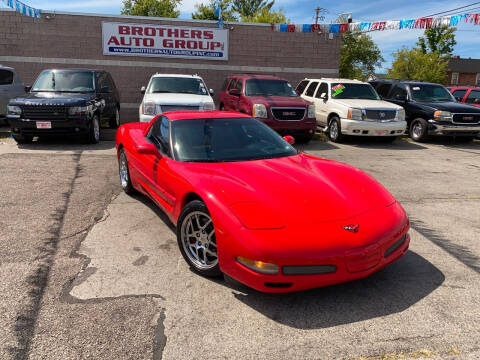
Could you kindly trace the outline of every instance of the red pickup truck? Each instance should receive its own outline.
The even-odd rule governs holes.
[[[236,111],[250,115],[261,121],[282,135],[290,135],[294,136],[297,142],[309,142],[313,137],[316,127],[315,109],[314,105],[298,96],[298,95],[288,81],[274,76],[254,75],[234,75],[228,77],[224,82],[221,93],[219,95],[219,106],[220,110]]]
[[[450,87],[448,88],[457,101],[475,106],[480,108],[480,87],[459,86],[461,87]]]

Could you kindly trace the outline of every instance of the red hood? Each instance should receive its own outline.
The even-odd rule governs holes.
[[[276,159],[216,164],[189,164],[189,169],[201,178],[214,185],[218,196],[224,198],[227,203],[235,208],[239,204],[242,212],[257,213],[260,217],[268,211],[283,220],[274,223],[315,223],[335,221],[352,218],[375,208],[388,206],[396,201],[391,194],[381,185],[368,175],[359,170],[345,164],[301,154],[296,156]]]
[[[252,96],[248,98],[252,104],[263,104],[267,106],[278,107],[305,107],[311,104],[311,103],[299,97],[293,97],[271,96]]]

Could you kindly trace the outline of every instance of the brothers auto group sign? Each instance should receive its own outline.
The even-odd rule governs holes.
[[[104,55],[137,56],[208,59],[211,60],[228,60],[228,29],[204,28],[177,26],[166,26],[160,25],[102,22],[103,50]]]

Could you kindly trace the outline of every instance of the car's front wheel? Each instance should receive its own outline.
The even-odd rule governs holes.
[[[100,123],[99,118],[97,114],[95,114],[92,119],[90,123],[90,127],[87,135],[87,139],[86,139],[88,143],[95,144],[99,143],[100,139]]]
[[[131,194],[135,191],[134,190],[131,180],[128,163],[126,154],[124,149],[122,148],[119,153],[119,175],[122,188],[126,194]]]
[[[202,201],[196,200],[186,205],[181,214],[177,226],[177,239],[180,250],[184,258],[191,267],[198,273],[204,276],[213,277],[219,276],[222,274],[219,266],[214,224],[206,206]]]
[[[341,130],[341,125],[340,120],[337,116],[333,116],[335,117],[332,117],[329,124],[328,131],[329,139],[333,142],[340,142],[343,140],[343,136]]]
[[[115,109],[115,112],[111,119],[110,118],[109,124],[110,128],[115,128],[115,129],[119,127],[120,125],[120,112],[117,106]]]
[[[418,119],[413,120],[410,126],[410,136],[413,140],[417,142],[421,142],[426,140],[428,136],[428,125],[427,121],[421,118],[416,118]]]

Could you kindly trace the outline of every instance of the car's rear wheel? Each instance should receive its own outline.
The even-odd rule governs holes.
[[[132,184],[129,169],[127,157],[124,149],[123,148],[120,150],[119,157],[119,175],[122,188],[124,192],[128,194],[132,194],[135,191]]]
[[[95,144],[99,143],[100,139],[100,124],[98,115],[95,114],[90,123],[90,127],[87,135],[87,139],[86,139],[88,143]]]
[[[27,144],[32,143],[33,139],[33,136],[21,135],[13,135],[14,140],[19,144]]]
[[[209,212],[205,204],[201,201],[195,200],[186,205],[181,214],[177,226],[177,239],[180,250],[184,258],[191,267],[198,273],[204,276],[213,277],[219,276],[222,274],[219,267],[216,238],[215,237],[215,229]]]
[[[109,124],[110,128],[118,128],[120,125],[120,112],[117,106],[115,109],[115,112],[112,118],[110,119]]]
[[[219,106],[219,110],[221,111],[225,110],[224,104],[222,102]]]
[[[414,141],[419,142],[425,141],[428,137],[428,125],[427,121],[421,118],[416,118],[418,119],[413,120],[410,126],[410,136]]]
[[[333,142],[340,142],[342,141],[344,137],[341,132],[341,125],[340,120],[337,116],[333,116],[330,121],[328,129],[328,133],[329,139]]]

